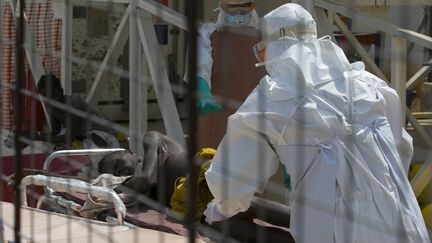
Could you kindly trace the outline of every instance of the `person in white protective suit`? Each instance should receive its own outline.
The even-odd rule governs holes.
[[[236,28],[249,26],[254,27],[258,26],[259,19],[255,9],[255,0],[220,0],[219,5],[219,15],[216,23],[205,23],[200,26],[198,31],[197,48],[197,52],[198,56],[197,60],[198,104],[198,110],[200,115],[205,115],[211,112],[216,112],[222,109],[221,105],[216,102],[211,92],[212,72],[213,64],[212,45],[212,41],[211,37],[214,32],[220,30],[225,27],[232,27]]]
[[[284,164],[292,182],[291,213],[291,233],[296,242],[381,242],[425,242],[429,242],[428,234],[413,192],[407,177],[407,172],[413,152],[412,139],[402,127],[401,104],[397,93],[382,80],[364,70],[364,64],[360,62],[350,64],[341,49],[327,38],[317,38],[316,24],[311,15],[299,5],[288,3],[273,10],[262,19],[262,41],[255,46],[257,56],[265,56],[264,64],[270,76],[264,77],[236,113],[230,116],[226,135],[219,146],[211,166],[205,176],[214,198],[205,211],[206,221],[210,223],[222,221],[248,209],[253,195],[262,191],[268,180],[276,171],[280,162]]]
[[[225,133],[228,116],[233,114],[266,73],[264,67],[254,68],[256,62],[252,48],[260,39],[260,32],[257,28],[259,21],[254,0],[220,0],[218,18],[215,23],[204,23],[198,28],[197,47],[197,103],[198,113],[197,144],[199,148],[208,147],[216,148]],[[184,79],[188,81],[187,74]]]

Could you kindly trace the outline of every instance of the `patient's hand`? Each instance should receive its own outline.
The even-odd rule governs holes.
[[[29,175],[43,174],[44,173],[40,171],[35,169],[31,169],[25,168],[22,172],[22,178],[23,178]],[[15,180],[16,174],[14,173],[10,175],[9,175],[6,180],[7,186],[12,190],[13,187],[15,183],[16,178]]]
[[[134,175],[122,183],[123,184],[119,186],[114,190],[118,193],[122,193],[125,192],[130,194],[133,193],[144,194],[150,191],[150,190],[154,184],[150,183],[150,181],[144,176],[138,175]]]
[[[137,199],[133,196],[131,194],[125,193],[122,193],[118,194],[118,195],[123,203],[124,203],[126,207],[130,207],[131,206],[137,202]]]
[[[6,180],[8,188],[12,191],[15,183],[16,178],[15,180],[16,174],[14,173],[10,175],[9,175]],[[23,171],[23,177],[27,176],[28,174],[29,176],[28,171]]]
[[[10,189],[8,190],[12,190],[15,182],[15,174],[10,174],[12,175],[9,175],[6,179],[7,187]]]

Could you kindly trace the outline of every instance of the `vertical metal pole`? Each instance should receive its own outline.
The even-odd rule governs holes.
[[[178,70],[178,50],[179,36],[180,32],[178,27],[174,26],[169,32],[169,34],[173,36],[172,41],[172,52],[170,56],[169,57],[169,69],[168,67],[169,73],[169,78],[172,83],[173,81],[175,85],[181,85],[182,80],[181,80],[177,78]],[[173,10],[178,11],[179,7],[178,6],[178,0],[173,0],[173,7],[172,5]],[[178,97],[178,96],[175,91],[174,94],[174,98]]]
[[[137,19],[138,15],[137,11],[136,0],[130,0],[130,7],[131,11],[129,25],[130,23],[129,56],[129,86],[130,84],[129,93],[129,103],[130,107],[129,112],[129,132],[130,142],[129,146],[132,151],[137,152],[138,150],[138,139],[137,134],[139,125],[138,122],[138,117],[137,110],[139,99],[139,95],[138,88],[139,90],[138,79],[137,74],[139,69],[138,66],[138,53],[137,51],[139,47],[139,37],[137,31]]]
[[[146,132],[148,128],[147,129],[148,123],[147,125],[148,115],[147,93],[148,87],[148,76],[145,69],[146,64],[143,52],[143,48],[139,45],[140,49],[139,68],[139,72],[140,76],[139,81],[140,99],[139,114],[139,124],[138,124],[140,128],[140,138],[142,138],[144,133]],[[143,157],[144,155],[144,146],[143,148],[142,143],[141,141],[139,148],[140,148],[137,152],[138,156]]]
[[[398,94],[400,98],[402,107],[402,126],[406,125],[405,124],[406,114],[404,107],[406,106],[406,91],[407,69],[407,40],[401,37],[393,36],[391,46],[392,51],[391,54],[391,84]]]
[[[72,4],[70,0],[66,0],[66,1],[62,3],[63,12],[62,25],[62,36],[61,65],[61,81],[63,85],[64,89],[65,95],[72,95],[72,64],[70,58],[72,55],[72,26],[73,8]]]
[[[190,81],[187,92],[189,116],[188,125],[188,142],[187,140],[188,148],[189,170],[188,186],[187,184],[188,192],[188,209],[186,217],[187,221],[187,226],[189,230],[189,243],[195,243],[195,231],[194,227],[195,213],[195,206],[197,187],[197,172],[195,163],[196,143],[197,118],[196,97],[196,92],[197,82],[196,78],[197,52],[197,0],[188,0],[185,5],[186,9],[186,15],[188,18],[188,23],[189,31],[187,34],[189,43],[188,54],[189,59],[188,68],[189,66],[188,75],[191,81]]]
[[[24,16],[25,0],[19,0],[19,13],[16,17],[16,39],[15,60],[16,64],[15,69],[15,77],[16,82],[15,89],[15,103],[13,115],[14,115],[15,131],[15,182],[14,186],[15,198],[15,215],[14,230],[15,242],[21,242],[20,238],[21,224],[21,213],[20,209],[21,203],[20,185],[22,177],[22,158],[21,154],[23,145],[20,141],[20,137],[22,133],[23,117],[23,101],[24,97],[21,91],[23,87],[23,83],[25,79],[24,68],[24,51],[23,47],[24,41]]]
[[[135,27],[132,31],[136,34],[137,42],[136,46],[134,50],[136,60],[134,64],[130,65],[131,70],[135,70],[135,76],[136,84],[134,84],[136,90],[131,92],[135,92],[135,98],[133,106],[134,106],[136,110],[129,110],[136,114],[135,115],[133,123],[135,127],[131,127],[134,129],[136,138],[134,141],[136,141],[136,147],[135,152],[140,158],[144,157],[144,150],[142,140],[143,135],[146,130],[147,120],[147,99],[146,95],[147,91],[145,83],[144,68],[144,58],[142,45],[140,45],[140,39],[138,33],[138,28],[137,19],[135,19]],[[133,18],[139,18],[140,16],[139,9],[137,9],[134,16],[132,13]],[[132,101],[129,102],[132,104]]]

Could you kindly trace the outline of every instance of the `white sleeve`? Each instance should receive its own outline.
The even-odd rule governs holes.
[[[387,85],[384,81],[380,80],[380,82],[377,88],[378,90],[385,98],[387,106],[387,118],[390,124],[395,141],[397,146],[402,163],[402,165],[407,175],[413,154],[413,147],[412,138],[406,131],[402,126],[402,121],[403,117],[401,116],[403,107],[400,99],[396,91],[392,88]]]
[[[413,140],[410,134],[404,129],[402,129],[402,137],[398,144],[398,150],[402,161],[402,165],[403,165],[405,170],[405,174],[408,175],[409,170],[409,166],[410,166],[414,151],[413,150]]]
[[[245,125],[236,125],[235,129],[230,129],[223,139],[219,146],[210,168],[205,174],[208,185],[214,197],[214,201],[218,209],[224,216],[229,217],[233,216],[240,212],[246,211],[250,206],[252,198],[255,192],[262,193],[270,177],[276,173],[279,165],[276,154],[266,139],[259,133]],[[243,123],[236,119],[235,123]]]
[[[212,56],[211,35],[215,30],[217,26],[213,23],[206,23],[199,26],[198,32],[197,43],[197,76],[204,78],[208,83],[211,88],[211,77],[213,61]],[[184,79],[187,83],[189,81],[188,72],[187,73],[188,67],[188,61],[185,66],[186,66],[185,70]]]

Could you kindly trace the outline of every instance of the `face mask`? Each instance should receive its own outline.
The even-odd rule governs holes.
[[[251,12],[247,12],[247,13],[234,14],[232,15],[226,14],[224,21],[228,26],[232,26],[236,27],[247,26],[251,20]]]

